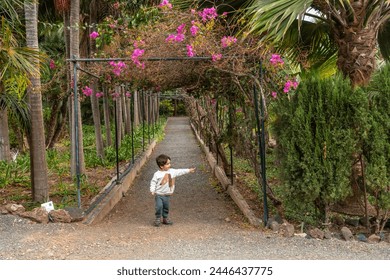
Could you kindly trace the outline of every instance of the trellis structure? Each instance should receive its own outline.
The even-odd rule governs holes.
[[[77,71],[79,70],[98,79],[99,77],[79,67],[78,63],[81,62],[97,62],[95,63],[114,61],[130,61],[130,58],[74,58],[67,60],[73,63],[74,80],[73,83],[74,105],[74,124],[75,146],[75,156],[77,193],[78,207],[81,208],[80,176],[80,166],[78,140],[78,134],[79,130],[78,123],[78,103]],[[261,174],[262,180],[263,204],[264,213],[263,217],[264,221],[264,225],[266,225],[268,220],[267,189],[265,154],[266,156],[265,141],[264,110],[262,100],[259,101],[258,94],[255,85],[253,89],[255,104],[256,126],[259,150]],[[165,58],[159,57],[142,58],[143,61],[210,61],[212,57],[167,57]],[[113,183],[112,187],[119,183],[121,179],[121,175],[119,172],[118,147],[118,140],[117,133],[118,127],[116,123],[117,119],[115,116],[115,133],[116,167],[116,179]],[[233,164],[232,149],[231,152],[231,180],[233,185]],[[131,166],[123,172],[122,176],[126,174],[130,170]],[[132,153],[132,163],[134,163],[134,150]],[[262,67],[260,67],[261,73],[260,82],[262,79]],[[259,109],[259,103],[262,104]],[[165,98],[169,98],[169,96],[165,96]],[[175,98],[179,98],[176,95]],[[230,127],[232,124],[230,121]]]

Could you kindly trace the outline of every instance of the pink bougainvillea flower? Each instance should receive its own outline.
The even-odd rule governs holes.
[[[217,15],[216,8],[214,7],[210,8],[206,8],[201,11],[198,13],[200,17],[201,17],[203,22],[207,22],[208,20],[212,20],[216,18],[217,18],[218,14]]]
[[[232,45],[237,42],[237,39],[235,37],[229,36],[224,36],[221,40],[221,44],[222,48],[226,48]]]
[[[162,0],[158,7],[163,8],[173,9],[172,8],[172,4],[168,1],[170,0]]]
[[[49,68],[51,69],[55,69],[56,67],[55,63],[53,59],[51,59],[49,64]]]
[[[93,92],[92,89],[87,86],[86,86],[82,89],[82,93],[86,96],[88,96],[88,97],[92,95]]]
[[[113,61],[110,61],[109,63],[114,69],[113,68],[113,72],[116,76],[120,76],[121,73],[123,69],[127,67],[125,63],[121,61],[118,61],[117,63]]]
[[[212,57],[212,61],[214,61],[214,62],[222,59],[222,54],[213,54]]]
[[[280,66],[284,64],[284,62],[280,55],[278,54],[272,54],[271,56],[270,63],[275,66],[277,65],[281,65]]]
[[[185,35],[183,34],[178,34],[175,36],[175,40],[176,42],[180,42],[184,41],[185,37]]]
[[[277,92],[273,91],[271,94],[271,95],[274,99],[277,98]]]
[[[95,31],[91,32],[93,33],[90,33],[89,37],[92,39],[97,39],[95,38],[99,37],[99,33]]]
[[[134,62],[136,66],[142,69],[144,69],[145,68],[145,64],[140,62],[139,59],[144,53],[145,51],[144,49],[140,49],[136,48],[133,52],[131,58],[133,62]]]
[[[167,42],[172,42],[176,41],[176,35],[175,34],[171,34],[164,40]]]
[[[177,34],[184,34],[185,32],[185,25],[187,24],[184,23],[180,25],[179,25],[176,31],[177,31]]]
[[[294,80],[292,83],[292,86],[295,90],[297,88],[299,84],[298,81]]]
[[[190,11],[192,15],[195,15],[196,14],[196,10],[195,9],[191,9]]]
[[[289,80],[285,83],[283,91],[284,93],[288,93],[289,92],[292,85],[292,82]]]
[[[98,98],[100,98],[104,96],[104,93],[102,92],[98,92],[94,95]]]
[[[121,97],[119,96],[121,95],[117,92],[112,93],[111,95],[113,99]]]
[[[194,57],[195,55],[195,53],[193,47],[190,45],[186,45],[187,51],[187,55],[190,57]]]
[[[199,28],[198,26],[194,25],[192,25],[190,29],[190,31],[192,36],[196,36],[198,32]]]
[[[131,97],[131,93],[130,92],[126,92],[125,95],[127,97]]]

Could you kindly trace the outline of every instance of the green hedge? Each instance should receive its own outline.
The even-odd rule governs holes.
[[[307,215],[316,220],[321,219],[326,219],[327,209],[331,203],[344,199],[351,191],[350,182],[353,159],[359,149],[359,135],[361,135],[366,113],[366,94],[361,90],[354,90],[348,81],[338,75],[331,78],[323,79],[313,76],[302,82],[293,95],[285,95],[278,99],[273,107],[276,118],[273,125],[275,136],[277,140],[277,153],[281,163],[281,173],[284,184],[280,187],[279,191],[283,196],[287,215],[300,216]]]

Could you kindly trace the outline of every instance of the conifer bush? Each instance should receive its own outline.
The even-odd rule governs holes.
[[[327,221],[329,208],[332,203],[342,200],[350,193],[351,189],[350,181],[354,155],[357,151],[365,113],[366,96],[362,90],[355,90],[351,87],[350,82],[338,75],[327,79],[321,79],[313,75],[301,83],[295,93],[291,95],[285,95],[277,99],[273,108],[276,118],[273,126],[277,143],[277,152],[280,163],[280,172],[284,182],[278,191],[282,194],[287,215],[295,218],[298,216],[303,219],[305,214],[313,219]]]
[[[390,66],[389,64],[375,74],[368,90],[369,96],[369,107],[370,113],[368,117],[368,127],[367,131],[364,135],[363,144],[363,152],[365,164],[364,181],[367,188],[369,202],[376,208],[378,220],[382,220],[382,228],[389,215],[390,207]]]

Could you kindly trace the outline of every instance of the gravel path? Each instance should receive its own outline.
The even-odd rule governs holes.
[[[157,145],[150,159],[143,168],[126,195],[103,221],[96,225],[88,226],[81,223],[67,224],[36,224],[12,215],[0,215],[0,260],[62,259],[73,260],[92,259],[115,260],[168,259],[199,260],[218,259],[222,260],[233,259],[265,259],[285,260],[289,259],[334,260],[346,259],[353,260],[390,260],[390,243],[371,244],[355,241],[346,242],[336,238],[328,240],[318,240],[299,237],[285,238],[271,232],[253,228],[246,223],[230,198],[218,190],[186,118],[169,118],[165,139]],[[196,167],[197,172],[177,178],[176,191],[171,201],[171,218],[175,224],[171,226],[162,226],[157,228],[152,225],[154,217],[154,199],[149,193],[149,181],[157,168],[155,157],[162,152],[171,156],[173,167],[178,168]]]

